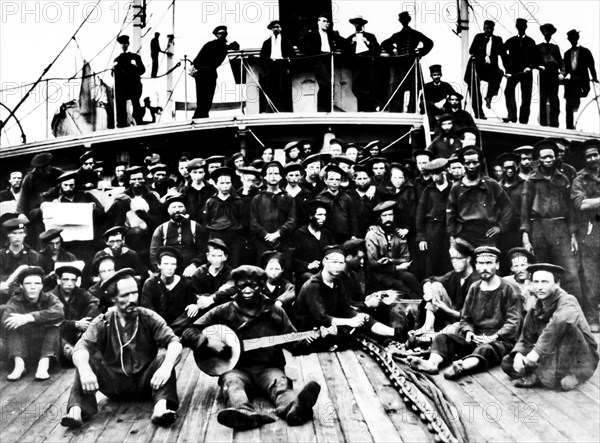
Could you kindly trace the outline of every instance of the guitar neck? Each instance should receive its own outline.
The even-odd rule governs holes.
[[[317,338],[321,336],[320,331],[308,331],[304,332],[296,332],[282,335],[261,337],[260,338],[243,340],[243,350],[246,351],[276,346],[306,339],[307,338]]]

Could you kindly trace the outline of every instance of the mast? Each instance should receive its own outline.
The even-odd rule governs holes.
[[[175,0],[173,0],[171,4],[172,12],[172,29],[171,34],[168,35],[168,40],[166,49],[167,63],[166,92],[167,102],[165,103],[164,116],[170,116],[171,119],[175,119],[175,113],[174,100],[170,100],[173,96],[173,74],[172,70],[174,65],[175,47]],[[184,71],[188,68],[185,64],[183,67]],[[185,100],[187,103],[187,96]]]
[[[131,42],[130,52],[137,54],[139,54],[141,50],[141,29],[145,27],[146,23],[145,22],[146,12],[145,8],[146,0],[133,0],[133,7],[132,5],[133,13],[133,28]]]
[[[466,72],[467,65],[470,57],[469,52],[469,4],[468,0],[457,0],[458,16],[457,30],[461,39],[461,71],[462,73]]]

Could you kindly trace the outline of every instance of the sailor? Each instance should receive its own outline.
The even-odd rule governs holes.
[[[375,98],[375,93],[374,89],[376,82],[375,69],[373,59],[381,54],[381,48],[375,35],[364,30],[365,26],[368,22],[362,15],[356,15],[348,20],[355,28],[355,33],[346,38],[345,47],[347,53],[354,56],[351,60],[352,66],[352,91],[356,97],[357,101],[357,108],[358,112],[371,112],[379,110],[382,105],[380,101]]]
[[[592,82],[599,83],[596,72],[594,59],[590,50],[579,45],[579,40],[580,36],[579,32],[573,29],[568,32],[567,36],[572,47],[564,53],[565,71],[565,88],[564,96],[566,100],[566,121],[567,129],[575,129],[574,119],[574,115],[579,109],[581,97],[587,97],[590,90],[590,75]]]
[[[426,56],[432,49],[434,45],[433,41],[420,32],[413,29],[409,25],[412,19],[410,15],[407,11],[403,11],[398,16],[398,20],[402,26],[402,30],[396,33],[381,43],[381,47],[389,54],[398,56],[396,68],[394,72],[394,78],[392,79],[390,95],[395,92],[396,93],[390,107],[390,111],[395,112],[404,112],[404,99],[405,91],[410,91],[410,100],[408,106],[408,112],[415,112],[416,108],[416,100],[418,91],[413,90],[415,84],[418,77],[419,66],[418,59]],[[418,82],[421,85],[420,79]]]
[[[213,30],[213,34],[217,38],[206,43],[192,62],[195,81],[196,83],[196,97],[197,105],[193,118],[204,118],[208,117],[216,87],[217,73],[217,68],[223,63],[228,51],[239,50],[239,45],[237,42],[227,43],[227,39],[228,33],[227,26],[219,25]]]
[[[515,387],[526,388],[541,385],[551,389],[559,388],[565,391],[569,391],[590,378],[597,368],[599,359],[598,346],[576,298],[569,294],[560,287],[560,282],[565,270],[559,266],[546,263],[529,265],[528,270],[531,274],[537,302],[534,308],[529,310],[525,318],[522,332],[518,341],[512,352],[503,359],[502,368],[512,378]]]
[[[448,83],[441,80],[442,76],[442,66],[439,64],[433,64],[429,68],[432,81],[424,84],[423,89],[423,99],[425,106],[424,108],[421,102],[421,112],[427,113],[432,131],[436,126],[436,117],[445,114],[444,106],[449,96],[455,92],[453,87]]]
[[[72,428],[81,427],[84,421],[97,413],[96,390],[115,400],[126,400],[151,397],[154,405],[151,421],[156,424],[166,426],[174,423],[179,403],[174,369],[182,349],[179,339],[160,316],[151,310],[138,306],[138,284],[133,270],[127,268],[119,271],[103,283],[103,287],[115,305],[113,309],[95,318],[74,348],[72,356],[76,371],[75,378],[67,406],[67,414],[61,419],[61,425]],[[166,353],[158,353],[159,348],[166,348]]]
[[[472,106],[476,118],[486,119],[482,106],[482,97],[480,87],[481,80],[488,82],[488,90],[485,99],[486,108],[490,109],[492,100],[498,93],[504,73],[499,66],[498,57],[505,58],[504,44],[502,38],[493,34],[495,26],[495,22],[490,20],[485,20],[483,30],[485,32],[477,34],[474,38],[469,51],[472,59],[467,68],[464,79],[467,84],[472,100]]]
[[[268,112],[291,112],[293,99],[291,83],[291,73],[289,59],[296,57],[296,52],[292,42],[283,36],[281,22],[278,20],[272,20],[267,27],[273,34],[263,42],[260,53],[260,57],[265,59],[265,64],[266,70],[260,75],[260,83],[262,88],[261,95],[261,110]],[[268,101],[273,102],[273,107],[267,104]]]
[[[23,174],[20,170],[15,170],[10,172],[8,180],[9,186],[5,189],[0,192],[0,202],[9,201],[18,201],[20,196],[23,180]]]
[[[19,379],[26,373],[26,364],[32,365],[37,362],[37,369],[34,377],[38,380],[47,380],[50,376],[48,372],[51,359],[57,359],[60,340],[60,324],[64,318],[63,304],[53,293],[44,293],[42,290],[45,274],[42,268],[38,266],[24,266],[20,271],[15,281],[20,287],[21,291],[12,296],[3,309],[1,321],[2,330],[8,349],[8,355],[14,362],[14,370],[6,377],[11,382]]]
[[[126,104],[127,100],[131,101],[133,109],[132,116],[136,124],[142,124],[143,112],[140,104],[140,100],[142,93],[142,87],[141,77],[145,72],[145,67],[139,54],[129,52],[130,40],[128,35],[121,35],[116,39],[120,45],[123,52],[114,60],[113,67],[113,74],[115,81],[115,96],[117,119],[117,127],[126,127],[130,125],[128,119]]]
[[[275,406],[277,415],[285,420],[290,427],[300,425],[312,418],[314,405],[320,393],[320,384],[310,380],[300,392],[293,391],[293,382],[284,372],[285,359],[280,346],[275,346],[243,353],[234,369],[221,375],[219,379],[219,384],[226,406],[217,414],[217,421],[223,425],[236,429],[250,429],[275,421],[274,417],[257,411],[249,399],[251,391],[268,396]],[[236,293],[234,300],[213,309],[198,320],[184,332],[184,339],[190,343],[195,355],[209,354],[224,355],[226,344],[215,334],[207,333],[206,328],[212,325],[221,324],[228,326],[236,333],[240,340],[252,339],[295,332],[296,330],[279,304],[260,293],[260,285],[265,281],[265,271],[255,266],[243,265],[233,270],[231,276],[235,283]]]
[[[472,373],[481,371],[500,364],[503,356],[511,351],[518,337],[518,333],[521,322],[521,299],[517,290],[510,284],[501,279],[497,274],[499,267],[500,250],[491,246],[482,246],[475,249],[475,267],[481,278],[470,286],[461,314],[457,332],[437,335],[433,340],[430,357],[426,360],[419,357],[410,358],[410,365],[415,369],[431,374],[436,374],[440,365],[452,363],[450,367],[445,373],[443,377],[453,380]],[[459,360],[452,361],[455,356],[459,356]]]
[[[505,95],[508,114],[506,121],[511,122],[517,122],[517,110],[515,94],[516,85],[521,84],[521,104],[518,119],[519,123],[523,124],[527,124],[529,120],[531,102],[533,78],[532,69],[536,67],[537,56],[536,45],[533,39],[525,34],[527,27],[527,20],[522,18],[517,18],[515,25],[519,35],[509,38],[505,43],[506,58],[509,63],[506,69],[506,73],[507,81],[505,89]]]
[[[559,127],[559,122],[560,105],[558,94],[559,86],[559,82],[564,79],[564,63],[560,49],[557,45],[550,42],[557,29],[551,23],[547,23],[540,26],[540,31],[544,37],[544,41],[536,46],[539,65],[540,109],[540,125],[544,126]]]

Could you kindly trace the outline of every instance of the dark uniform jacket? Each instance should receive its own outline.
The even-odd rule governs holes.
[[[418,242],[423,241],[427,241],[426,234],[426,227],[427,223],[434,223],[446,226],[446,210],[451,186],[450,182],[444,190],[440,191],[435,183],[431,182],[424,190],[418,203],[416,215],[416,238]]]
[[[504,47],[507,54],[506,60],[508,61],[508,65],[506,69],[509,74],[517,74],[522,72],[526,68],[532,69],[540,65],[537,53],[535,41],[527,35],[522,37],[518,36],[514,36],[510,38],[505,42]]]
[[[355,55],[366,56],[377,56],[381,54],[381,47],[379,44],[375,35],[367,32],[361,32],[362,36],[367,40],[366,44],[368,51],[356,54],[356,49],[357,45],[356,41],[359,37],[356,32],[345,39],[345,51],[349,54]]]
[[[281,236],[279,242],[285,242],[290,237],[296,225],[296,212],[294,198],[284,192],[274,193],[264,190],[254,197],[250,206],[250,230],[255,237],[261,240],[269,233],[273,233],[278,231]]]
[[[178,283],[172,289],[168,289],[159,274],[146,280],[142,289],[141,306],[148,308],[159,314],[169,325],[178,317],[185,312],[185,308],[191,304],[195,304],[197,300],[193,292],[191,282],[185,278],[180,278]]]
[[[292,265],[294,273],[297,275],[308,272],[307,267],[312,261],[317,260],[321,261],[322,257],[322,252],[325,246],[334,244],[334,239],[330,232],[326,229],[322,229],[321,234],[321,238],[317,239],[308,229],[308,224],[298,228],[294,234],[294,252],[292,256]],[[316,269],[314,273],[319,272]]]
[[[358,236],[358,220],[355,206],[352,198],[345,193],[341,191],[336,195],[334,195],[326,189],[318,195],[318,198],[329,203],[332,209],[328,212],[325,226],[333,233],[339,235]]]
[[[281,39],[281,53],[283,58],[292,58],[296,56],[296,52],[294,47],[291,41],[285,38],[281,34],[277,37]],[[272,38],[270,37],[263,42],[260,53],[260,58],[271,58]]]
[[[62,304],[64,309],[64,320],[61,324],[61,334],[68,337],[75,337],[77,330],[75,326],[76,321],[80,320],[86,317],[94,318],[100,314],[99,307],[99,300],[91,295],[86,291],[78,287],[74,288],[68,300],[67,301],[59,285],[49,293],[58,298]]]
[[[394,49],[396,49],[398,55],[414,55],[420,42],[423,46],[419,51],[419,55],[422,57],[426,56],[431,50],[434,45],[433,41],[420,32],[408,27],[394,34],[389,38],[381,43],[381,47],[390,54],[394,54]]]
[[[45,274],[49,274],[54,271],[55,263],[58,262],[60,263],[77,261],[77,257],[73,254],[67,251],[61,247],[56,261],[54,261],[52,257],[52,253],[48,246],[40,251],[40,265],[44,270]]]
[[[207,200],[216,194],[216,189],[212,184],[207,183],[199,190],[198,190],[191,186],[184,186],[182,193],[184,196],[186,209],[191,219],[201,224],[205,224],[205,219],[204,212]]]
[[[225,264],[219,273],[214,277],[209,271],[209,264],[204,264],[197,269],[191,279],[192,288],[195,295],[204,296],[215,296],[214,301],[215,305],[221,304],[230,300],[235,293],[235,287],[230,276],[232,269],[228,264]]]
[[[237,195],[230,195],[225,201],[216,196],[211,197],[207,200],[205,210],[206,228],[210,231],[240,231],[242,228],[242,222],[244,215],[244,206],[242,200]]]
[[[314,55],[321,54],[321,38],[318,30],[310,30],[300,41],[298,45],[301,50],[307,55]],[[327,35],[331,52],[342,51],[344,50],[345,41],[344,40],[337,31],[327,30]]]
[[[484,33],[479,33],[474,38],[470,48],[469,52],[474,58],[476,63],[485,63],[488,40]],[[504,44],[502,38],[495,35],[491,35],[492,43],[490,58],[490,64],[495,67],[499,67],[499,57],[503,58],[503,62],[506,66],[508,62],[505,62],[505,53]]]
[[[600,229],[600,209],[590,209],[583,211],[581,210],[581,206],[584,199],[600,198],[600,175],[584,168],[578,174],[572,185],[571,192],[571,197],[574,207],[578,212],[578,218],[582,225],[587,225],[587,223],[591,223],[595,225],[593,229]],[[586,231],[588,226],[582,226]]]
[[[38,325],[59,325],[64,319],[65,315],[63,305],[59,298],[52,293],[46,293],[42,292],[39,297],[37,302],[33,303],[28,300],[24,294],[19,294],[12,296],[5,306],[2,316],[1,324],[3,329],[6,320],[12,313],[23,314],[31,314],[34,319],[34,323]]]
[[[42,219],[40,205],[44,200],[44,193],[50,190],[55,186],[57,178],[64,172],[60,169],[52,167],[48,175],[42,175],[37,168],[25,175],[22,186],[18,207],[18,212],[22,213],[27,216],[29,220],[33,221]]]

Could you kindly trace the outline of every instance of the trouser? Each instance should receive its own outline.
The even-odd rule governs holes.
[[[449,239],[445,223],[431,222],[427,221],[425,228],[426,232],[427,250],[425,254],[425,277],[442,275],[448,272],[452,269],[449,253]]]
[[[153,56],[151,57],[152,63],[151,74],[151,78],[156,78],[157,76],[158,69],[159,63],[158,54],[157,56]]]
[[[600,223],[596,222],[591,222],[591,232],[587,223],[582,226],[579,232],[579,242],[581,262],[583,271],[583,276],[587,285],[587,290],[585,296],[588,300],[590,304],[590,313],[588,320],[593,323],[599,323],[598,307],[600,304]]]
[[[570,235],[566,221],[561,219],[537,219],[532,221],[530,236],[530,240],[533,247],[537,262],[542,263],[552,263],[560,266],[565,269],[565,273],[561,282],[561,287],[570,294],[576,297],[586,317],[591,320],[593,316],[591,304],[588,300],[583,298],[578,273],[578,256],[571,251],[570,242],[571,235]]]
[[[117,127],[126,127],[129,125],[126,104],[128,100],[131,101],[133,110],[132,115],[137,124],[141,124],[144,112],[140,104],[140,98],[142,94],[142,84],[131,89],[121,88],[116,89],[115,93],[116,97],[115,98],[117,118]]]
[[[30,323],[11,331],[4,329],[3,333],[7,346],[9,358],[18,357],[32,364],[37,362],[42,358],[56,358],[58,354],[60,343],[60,329],[58,325],[42,325],[38,323]]]
[[[551,73],[540,71],[539,81],[540,93],[540,125],[544,126],[559,127],[559,122],[560,104],[558,95],[559,89],[558,72],[553,72]]]
[[[435,337],[432,343],[431,352],[440,355],[444,360],[444,362],[449,363],[457,358],[462,359],[473,357],[479,360],[478,368],[483,370],[497,365],[501,363],[503,357],[512,350],[513,345],[503,341],[499,340],[486,344],[478,345],[473,342],[467,342],[464,337],[454,334],[442,334]]]
[[[591,378],[599,362],[597,350],[590,348],[588,343],[582,331],[575,325],[566,323],[562,334],[556,336],[555,351],[551,354],[541,354],[536,366],[526,367],[523,372],[516,372],[513,367],[516,352],[505,356],[502,361],[502,370],[512,378],[520,378],[534,373],[544,386],[552,389],[559,387],[562,379],[567,376],[572,375],[576,377],[580,384]]]
[[[517,110],[515,92],[516,87],[520,82],[521,88],[521,103],[519,117],[519,123],[527,124],[529,119],[532,93],[532,84],[533,80],[531,71],[527,72],[528,73],[523,72],[512,75],[507,81],[505,92],[506,105],[508,113],[508,120],[512,122],[517,122]]]
[[[493,226],[491,225],[476,223],[466,223],[461,226],[460,234],[456,236],[466,241],[475,248],[482,246],[494,246],[495,248],[498,238],[497,234],[495,237],[488,238],[485,233]]]
[[[575,129],[574,120],[574,113],[578,111],[581,103],[581,97],[585,97],[589,94],[590,88],[589,83],[589,79],[572,79],[565,81],[564,88],[564,95],[566,102],[565,108],[566,114],[566,121],[567,129]]]
[[[151,240],[151,236],[152,232],[148,229],[144,229],[137,227],[131,227],[127,232],[125,236],[125,240],[127,245],[133,250],[137,252],[139,256],[143,263],[150,263],[149,254],[149,248]]]
[[[167,382],[159,389],[153,389],[150,383],[154,374],[163,363],[166,354],[158,354],[145,371],[130,377],[116,372],[111,368],[106,366],[103,361],[95,355],[90,355],[89,363],[98,381],[100,392],[110,399],[121,401],[143,400],[152,399],[155,405],[159,400],[166,400],[168,409],[175,410],[180,406],[177,393],[175,370],[173,370]],[[95,393],[85,393],[82,387],[79,372],[77,369],[67,407],[68,411],[74,406],[80,406],[84,418],[89,418],[97,412],[97,403]]]
[[[265,112],[269,113],[278,112],[293,112],[293,96],[291,82],[291,76],[289,70],[289,60],[271,60],[265,64],[265,74],[260,76],[260,83],[262,90],[260,93],[260,112]],[[269,104],[267,97],[272,103],[276,109]]]
[[[374,86],[376,79],[372,58],[358,56],[358,57],[351,58],[354,64],[353,69],[353,76],[352,91],[357,100],[357,112],[373,112],[381,104],[374,96]]]
[[[391,289],[396,290],[402,293],[402,298],[415,299],[420,299],[422,296],[422,287],[416,276],[409,271],[403,270],[397,270],[392,273],[386,274],[371,272],[368,274],[369,284],[369,291],[371,292],[379,290]]]
[[[217,71],[213,69],[201,69],[203,68],[197,70],[195,77],[196,95],[196,109],[193,118],[205,118],[209,116],[209,111],[212,105],[213,100],[216,88],[217,76]]]
[[[332,90],[331,65],[331,59],[332,55],[325,57],[320,57],[315,60],[313,67],[316,81],[318,85],[317,100],[317,108],[318,112],[331,112],[332,108],[331,96]]]
[[[513,248],[522,246],[522,235],[520,231],[520,219],[513,219],[510,224],[509,227],[506,231],[499,234],[497,244],[502,253],[500,260],[500,275],[510,275],[510,270],[511,264],[508,255],[508,251]]]
[[[481,81],[486,81],[488,84],[486,99],[492,100],[498,93],[504,73],[499,67],[483,63],[476,63],[476,77],[465,79],[467,83],[472,102],[472,106],[475,118],[485,118],[482,106]]]
[[[250,395],[253,391],[259,394],[266,394],[276,407],[276,413],[284,419],[288,411],[297,394],[293,390],[293,382],[287,377],[282,369],[278,368],[262,368],[259,370],[243,370],[237,369],[227,372],[220,376],[218,382],[221,389],[221,393],[227,407],[253,409],[253,406],[250,400]]]

